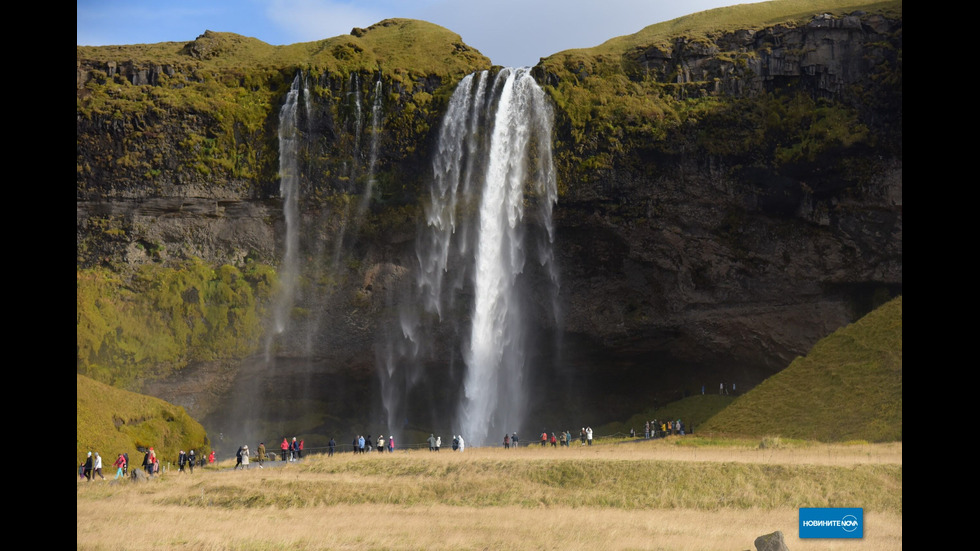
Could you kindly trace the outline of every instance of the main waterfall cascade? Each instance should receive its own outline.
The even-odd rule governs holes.
[[[551,213],[557,198],[555,174],[551,154],[552,108],[527,68],[505,68],[494,76],[486,71],[466,76],[456,88],[442,122],[433,161],[433,173],[423,226],[417,240],[418,272],[410,297],[402,297],[397,327],[388,336],[379,354],[383,404],[390,427],[401,427],[422,405],[409,402],[416,386],[434,384],[425,366],[448,362],[448,379],[438,383],[455,390],[424,391],[427,400],[455,401],[454,420],[443,420],[454,434],[461,433],[469,444],[483,445],[523,428],[528,401],[528,336],[531,319],[557,318],[557,273],[552,252],[553,232]],[[526,256],[535,247],[538,273],[534,279],[549,286],[547,301],[526,271]],[[436,334],[457,340],[449,357],[432,357],[447,345],[435,343]],[[464,373],[456,373],[458,359],[462,361]],[[433,411],[446,411],[446,406],[433,405]]]

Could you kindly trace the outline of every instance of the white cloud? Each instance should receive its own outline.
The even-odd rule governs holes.
[[[264,11],[270,21],[280,29],[285,44],[314,41],[349,33],[353,27],[365,27],[392,15],[386,15],[383,7],[379,8],[377,3],[367,3],[371,7],[364,7],[366,3],[351,3],[334,1],[304,0],[272,0]]]

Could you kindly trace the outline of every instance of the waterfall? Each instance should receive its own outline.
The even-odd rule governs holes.
[[[363,215],[370,203],[375,185],[375,170],[377,162],[378,152],[378,141],[381,129],[382,111],[382,82],[380,72],[374,90],[374,96],[371,113],[371,132],[370,153],[367,178],[360,205],[359,212],[359,217]]]
[[[279,154],[280,194],[283,201],[283,211],[285,223],[285,234],[284,255],[279,272],[280,289],[274,307],[274,329],[272,337],[285,331],[294,301],[299,270],[298,260],[299,226],[298,204],[299,182],[298,151],[300,140],[298,128],[298,101],[300,94],[300,74],[297,74],[280,110],[279,139]],[[266,343],[266,355],[267,361],[270,354],[271,340]]]
[[[356,161],[359,156],[360,148],[363,115],[362,112],[362,99],[360,87],[360,80],[359,76],[356,72],[352,72],[349,77],[349,94],[352,99],[355,111],[354,130],[354,145],[355,159],[354,166],[356,166]],[[352,166],[352,171],[355,169]]]
[[[433,175],[425,211],[425,227],[421,228],[416,246],[419,265],[413,299],[404,303],[416,304],[423,310],[403,309],[392,339],[383,353],[382,390],[390,425],[400,420],[412,406],[405,403],[414,385],[425,381],[423,365],[433,360],[422,356],[436,350],[431,334],[456,335],[458,351],[465,368],[458,391],[453,393],[455,425],[469,444],[484,445],[505,433],[522,430],[527,400],[527,337],[533,306],[528,304],[532,292],[525,269],[529,235],[534,234],[538,263],[552,292],[548,315],[556,315],[557,278],[551,246],[554,238],[550,212],[558,197],[551,153],[552,110],[543,92],[526,69],[503,69],[494,77],[487,71],[463,77],[452,96],[440,128],[433,163]]]

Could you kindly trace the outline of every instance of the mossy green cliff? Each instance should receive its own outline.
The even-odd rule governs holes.
[[[663,23],[589,49],[560,52],[543,59],[532,71],[555,105],[554,149],[560,196],[554,211],[563,318],[562,365],[545,360],[531,382],[541,398],[531,415],[557,417],[574,405],[577,415],[612,421],[728,379],[747,389],[780,370],[820,339],[902,292],[902,3],[779,0],[714,10]],[[78,373],[182,403],[199,419],[215,412],[237,377],[274,377],[249,371],[241,361],[270,344],[275,355],[321,364],[332,380],[303,382],[304,388],[342,384],[370,397],[375,366],[371,352],[393,291],[406,281],[416,263],[414,241],[439,121],[455,85],[464,75],[493,65],[451,31],[420,21],[388,20],[350,34],[305,44],[271,46],[250,38],[209,31],[189,43],[77,48]],[[297,74],[308,90],[309,112],[302,118],[300,291],[290,320],[302,330],[269,341],[267,308],[276,294],[285,228],[279,189],[278,110]],[[372,200],[361,213],[361,199],[369,177],[367,103],[379,79],[384,92]],[[369,412],[332,411],[319,419],[277,419],[298,432]],[[557,380],[576,380],[576,391],[558,391]],[[262,379],[272,389],[282,381]]]

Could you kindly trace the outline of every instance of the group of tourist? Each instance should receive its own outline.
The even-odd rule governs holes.
[[[299,440],[294,436],[291,442],[285,437],[280,445],[282,455],[281,460],[286,461],[296,461],[301,459],[304,446],[304,440]],[[264,444],[260,444],[262,445],[264,450]]]
[[[371,434],[366,437],[359,435],[354,438],[352,442],[353,453],[366,453],[376,449],[380,453],[385,452],[386,441],[383,434],[378,437],[377,441],[373,440]],[[395,446],[393,434],[387,438],[387,448],[390,453],[394,451]],[[328,454],[332,457],[336,445],[332,437],[328,446]],[[376,442],[376,448],[373,446]]]
[[[660,438],[672,435],[685,435],[685,426],[680,419],[673,421],[667,420],[661,421],[655,419],[646,422],[644,432],[645,438]]]
[[[541,446],[545,448],[549,444],[553,447],[568,447],[573,438],[571,432],[567,430],[561,432],[556,435],[553,431],[550,435],[545,431],[541,433],[540,440]],[[593,433],[591,427],[582,427],[580,431],[581,445],[592,445]],[[510,443],[508,438],[505,434],[504,447],[508,448]],[[516,433],[512,439],[516,444]]]
[[[375,449],[382,454],[386,449],[393,453],[395,446],[394,435],[380,435],[375,442],[370,435],[366,437],[359,435],[352,440],[353,453],[366,453]],[[646,438],[658,438],[674,434],[685,435],[685,426],[679,418],[675,421],[653,419],[645,423],[644,434]],[[89,451],[85,461],[79,465],[79,478],[91,481],[97,476],[103,479],[102,460],[98,452]],[[573,439],[571,431],[566,430],[558,433],[543,431],[540,437],[541,446],[569,447]],[[302,456],[304,441],[293,437],[291,442],[285,436],[281,444],[283,461],[298,461]],[[142,467],[150,477],[160,472],[160,463],[152,446],[145,451]],[[188,468],[191,474],[197,460],[194,449],[187,452],[180,450],[176,461],[181,474]],[[241,446],[236,453],[236,463],[234,469],[248,469],[253,454],[247,444]],[[115,478],[127,477],[129,462],[128,453],[121,453],[113,465],[117,469]],[[579,437],[582,446],[591,446],[593,441],[593,428],[581,427]],[[518,433],[504,434],[503,447],[507,449],[519,446]],[[431,433],[427,440],[429,451],[440,451],[442,443],[442,438]],[[264,442],[260,443],[255,457],[261,469],[268,456]],[[466,448],[462,435],[453,435],[452,450],[461,452]],[[328,444],[328,455],[333,456],[337,443],[332,437]],[[212,449],[207,458],[208,464],[215,464],[215,453]],[[206,460],[200,459],[200,466],[204,465]],[[635,436],[635,431],[631,429],[631,436]],[[275,454],[270,455],[275,461]]]

